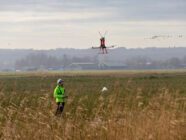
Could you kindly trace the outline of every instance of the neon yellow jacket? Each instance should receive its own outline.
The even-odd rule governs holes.
[[[54,91],[54,97],[56,100],[56,102],[64,102],[64,97],[63,99],[65,92],[65,88],[61,86],[57,85]]]

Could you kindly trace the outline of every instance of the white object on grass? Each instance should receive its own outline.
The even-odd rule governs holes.
[[[106,87],[103,87],[101,91],[104,92],[108,90]]]

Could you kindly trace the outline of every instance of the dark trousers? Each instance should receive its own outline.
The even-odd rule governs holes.
[[[61,114],[63,111],[65,104],[65,102],[57,102],[57,106],[56,113],[54,114],[58,115],[56,114]]]

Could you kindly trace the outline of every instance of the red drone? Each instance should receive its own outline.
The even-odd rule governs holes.
[[[103,37],[102,35],[99,31],[100,37],[101,35],[100,42],[100,46],[98,47],[92,47],[92,49],[100,49],[100,52],[101,50],[103,55],[104,53],[107,54],[108,52],[107,53],[107,48],[113,48],[114,46],[114,45],[106,47],[105,42],[105,36],[107,33],[106,31]]]

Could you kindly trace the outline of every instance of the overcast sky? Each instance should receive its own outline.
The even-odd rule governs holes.
[[[186,0],[106,0],[102,1],[98,0],[0,0],[0,31],[1,35],[0,40],[0,48],[23,48],[44,49],[67,48],[91,48],[91,46],[99,46],[99,36],[98,31],[103,32],[108,31],[106,38],[106,45],[116,45],[119,47],[135,48],[142,47],[140,48],[149,47],[166,47],[181,46],[186,47]],[[157,38],[152,39],[153,36],[161,36]]]

